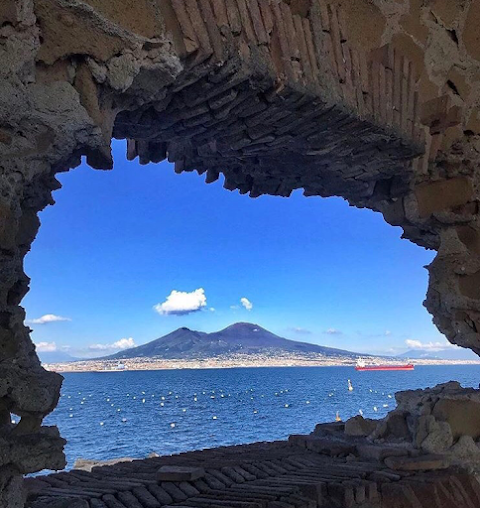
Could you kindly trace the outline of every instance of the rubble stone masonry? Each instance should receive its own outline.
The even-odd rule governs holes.
[[[0,0],[0,428],[0,506],[22,507],[21,475],[45,468],[62,468],[64,442],[55,428],[42,427],[42,419],[57,405],[62,377],[41,368],[24,321],[25,313],[20,304],[30,285],[22,264],[39,228],[38,212],[53,202],[52,192],[61,186],[54,175],[78,166],[82,155],[94,169],[112,169],[111,138],[128,138],[127,158],[146,163],[169,159],[177,172],[196,170],[212,183],[223,173],[226,187],[254,197],[264,194],[287,196],[298,187],[308,196],[342,196],[353,205],[380,211],[388,223],[402,227],[405,238],[439,253],[429,268],[430,282],[425,304],[437,326],[453,342],[480,352],[480,228],[478,203],[480,188],[480,0]],[[19,425],[11,425],[10,413],[22,416]]]

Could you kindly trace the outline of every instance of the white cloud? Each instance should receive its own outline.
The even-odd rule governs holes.
[[[419,349],[431,351],[433,352],[442,350],[453,346],[452,344],[445,342],[422,342],[418,340],[408,339],[404,343],[411,349]]]
[[[88,350],[97,351],[122,350],[132,348],[136,346],[135,342],[133,338],[123,338],[111,344],[93,344],[88,346]]]
[[[402,348],[394,347],[390,347],[392,348],[387,348],[385,352],[394,354],[398,354],[400,351],[404,351],[403,350]]]
[[[289,328],[288,330],[297,334],[304,335],[309,335],[313,333],[309,330],[304,328],[298,327],[292,327],[294,328]]]
[[[323,333],[330,335],[342,335],[343,333],[343,332],[334,328],[329,328]]]
[[[69,318],[56,315],[52,314],[47,314],[38,318],[27,321],[28,323],[33,324],[46,324],[54,322],[71,321],[71,319]]]
[[[55,342],[50,342],[52,343],[46,342],[40,342],[36,344],[36,348],[37,352],[53,352],[57,350],[57,347]]]
[[[389,330],[386,330],[385,332],[385,336],[389,336],[393,333]]]
[[[175,290],[173,290],[163,303],[159,303],[154,306],[155,311],[162,315],[167,315],[171,314],[176,315],[183,315],[199,311],[204,307],[206,307],[207,303],[205,292],[203,288],[200,288],[189,293]]]
[[[245,309],[249,311],[252,310],[253,306],[252,302],[249,301],[246,297],[242,297],[240,300],[241,304]]]

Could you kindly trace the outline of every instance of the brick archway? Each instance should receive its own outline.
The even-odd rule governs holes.
[[[457,2],[452,12],[442,0],[407,5],[381,1],[261,0],[150,0],[119,2],[115,0],[6,0],[0,8],[0,191],[0,422],[6,430],[6,456],[0,468],[0,505],[21,506],[19,474],[63,466],[62,441],[56,429],[42,428],[42,418],[56,406],[62,378],[40,368],[20,304],[30,283],[22,264],[39,228],[37,213],[52,202],[51,192],[59,187],[55,174],[77,166],[83,154],[92,168],[111,169],[110,138],[129,138],[127,156],[143,163],[171,160],[177,172],[197,170],[211,183],[223,172],[226,187],[254,197],[262,194],[289,195],[293,189],[303,188],[306,195],[343,196],[353,205],[380,211],[388,223],[402,226],[406,238],[439,253],[430,267],[430,284],[426,304],[438,328],[453,342],[480,351],[478,172],[480,124],[478,118],[479,47],[475,34],[479,2]],[[22,417],[17,427],[10,426],[11,411]]]

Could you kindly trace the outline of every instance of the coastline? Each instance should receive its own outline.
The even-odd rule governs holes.
[[[176,359],[142,358],[133,358],[122,360],[81,360],[73,362],[48,364],[43,365],[46,370],[62,373],[101,372],[148,371],[157,370],[173,370],[216,369],[245,368],[290,367],[355,367],[356,359],[341,357],[335,359],[322,357],[298,356],[284,356],[238,355],[229,358],[223,357],[199,359]],[[416,366],[431,365],[435,366],[450,365],[480,365],[480,357],[479,360],[457,360],[423,359],[410,361]],[[405,362],[403,360],[374,357],[369,357],[372,363],[387,365],[398,365]]]

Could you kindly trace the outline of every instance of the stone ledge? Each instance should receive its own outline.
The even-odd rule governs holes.
[[[336,505],[345,508],[470,508],[480,494],[480,487],[472,477],[451,469],[434,471],[393,470],[386,464],[349,455],[345,457],[315,452],[294,444],[300,440],[297,435],[288,442],[260,443],[185,453],[175,456],[146,459],[95,467],[91,472],[77,470],[49,475],[25,482],[30,492],[27,508],[150,508],[171,507],[201,508],[225,506],[240,508],[329,508]],[[159,482],[158,470],[164,468],[187,471],[204,470],[204,477]],[[441,488],[448,483],[453,496],[449,501],[438,503],[434,498],[415,501],[426,489]],[[405,457],[390,457],[399,461],[418,460]],[[461,491],[464,505],[454,495]],[[434,459],[429,457],[430,466],[434,465]],[[332,451],[338,445],[332,440]],[[394,492],[397,500],[391,501]]]

